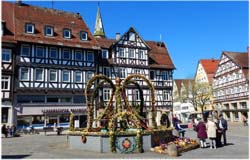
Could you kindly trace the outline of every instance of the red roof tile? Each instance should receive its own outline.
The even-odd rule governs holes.
[[[38,7],[33,6],[24,4],[20,5],[7,2],[2,3],[4,9],[8,10],[8,14],[14,11],[15,22],[14,27],[15,25],[15,37],[17,41],[34,42],[39,43],[50,44],[55,45],[70,46],[82,48],[90,48],[96,49],[97,43],[89,30],[89,29],[80,15],[73,13]],[[54,27],[55,37],[48,37],[44,36],[44,29],[45,25],[50,25]],[[25,23],[33,23],[35,26],[35,34],[25,34]],[[71,29],[72,35],[72,39],[64,39],[62,33],[64,28]],[[88,33],[88,41],[81,41],[79,37],[79,31],[84,31]]]
[[[241,67],[248,68],[249,68],[249,54],[246,53],[248,52],[230,52],[224,51],[223,53],[226,55],[233,61]]]
[[[17,42],[14,39],[14,13],[9,11],[13,11],[14,5],[15,4],[11,3],[2,2],[2,5],[5,7],[2,7],[2,13],[5,13],[3,14],[2,15],[2,22],[6,23],[5,24],[4,35],[3,33],[2,40],[4,42]]]
[[[213,78],[213,77],[217,69],[217,67],[219,63],[220,60],[210,59],[202,59],[201,58],[200,63],[203,67],[207,75],[208,80],[211,85]]]

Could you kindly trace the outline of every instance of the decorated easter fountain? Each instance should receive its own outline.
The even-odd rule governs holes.
[[[88,119],[87,128],[75,128],[73,121],[74,116],[71,112],[70,119],[70,127],[67,133],[69,147],[89,151],[106,152],[131,153],[135,152],[140,153],[144,151],[150,151],[150,148],[154,147],[160,144],[161,141],[169,141],[172,136],[172,128],[168,126],[157,126],[155,118],[156,116],[154,88],[150,80],[141,75],[134,74],[129,76],[122,81],[120,78],[116,78],[115,84],[107,77],[103,75],[96,75],[89,80],[85,91]],[[98,89],[103,85],[108,85],[113,89],[109,100],[103,111],[97,116],[96,115],[94,107],[95,99],[98,94]],[[140,85],[133,79],[141,79],[146,83],[150,91],[151,102],[149,112],[148,110],[149,120],[144,118],[142,114],[144,101],[143,98],[143,91]],[[130,104],[126,95],[126,89],[129,85],[133,85],[139,90],[140,96],[140,101],[139,110]],[[103,124],[98,126],[95,124]],[[95,87],[92,86],[96,83]]]

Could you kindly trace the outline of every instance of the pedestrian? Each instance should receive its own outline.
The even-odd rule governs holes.
[[[244,126],[248,126],[247,119],[245,115],[243,115],[243,124]]]
[[[176,121],[175,125],[175,129],[176,129],[180,136],[180,137],[184,138],[185,136],[185,129],[183,129],[180,125],[181,121],[177,120],[179,121]]]
[[[7,138],[10,132],[11,131],[9,126],[6,127],[6,130]]]
[[[221,132],[222,138],[223,136],[223,141],[224,145],[228,145],[227,144],[226,132],[228,128],[227,121],[224,119],[222,114],[219,115],[219,120],[218,125],[219,129]],[[221,137],[219,140],[221,141]]]
[[[213,122],[211,117],[210,116],[207,120],[206,128],[207,130],[207,136],[210,140],[210,149],[214,148],[215,150],[216,148],[216,140],[215,142],[216,138],[216,131],[217,127],[214,121]]]
[[[205,148],[207,147],[206,142],[207,134],[206,130],[206,126],[202,119],[200,118],[197,120],[199,121],[195,129],[197,133],[197,137],[199,138],[200,142],[200,146],[201,148]]]
[[[5,124],[4,124],[1,129],[2,129],[2,135],[3,133],[6,139],[8,136],[8,134],[7,129]]]
[[[11,130],[11,136],[13,136],[13,138],[16,134],[16,129],[15,125],[12,125]]]

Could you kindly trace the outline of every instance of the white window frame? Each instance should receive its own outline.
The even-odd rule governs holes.
[[[121,58],[125,58],[126,57],[125,54],[125,49],[123,48],[119,48],[119,57]]]
[[[53,69],[52,69],[50,70],[49,71],[49,81],[52,82],[57,82],[57,70]],[[51,73],[55,73],[55,80],[51,80]]]
[[[69,29],[63,29],[63,38],[67,39],[71,39],[71,30]],[[69,35],[67,36],[65,36],[66,31],[67,32],[69,32]]]
[[[30,34],[34,34],[35,29],[35,25],[31,23],[26,23],[25,25],[25,29],[26,33]],[[32,26],[31,31],[28,30],[30,26],[31,28]]]
[[[28,56],[26,57],[30,56],[30,48],[31,50],[30,45],[24,44],[22,45],[21,46],[21,56]],[[28,54],[27,55],[23,53],[23,48],[28,48],[29,50]]]
[[[10,90],[10,76],[2,75],[2,84],[3,82],[7,82],[7,89],[6,89],[3,86],[1,86],[2,91],[7,91],[7,90]],[[1,85],[3,85],[1,84]],[[5,79],[6,78],[6,79]]]
[[[82,72],[81,71],[75,71],[75,76],[74,79],[76,83],[82,83]],[[77,81],[77,78],[76,78],[77,77],[77,74],[78,76],[80,75],[80,81]],[[79,74],[79,75],[78,74]]]
[[[102,51],[102,59],[108,59],[108,50],[104,49]]]
[[[103,101],[108,101],[110,99],[111,95],[111,89],[103,89]]]
[[[62,55],[62,59],[66,60],[70,60],[70,56],[71,58],[70,54],[71,56],[70,52],[71,54],[70,49],[68,49],[64,48],[63,51]],[[68,51],[69,57],[67,58],[65,58],[65,51]]]
[[[29,68],[25,67],[20,67],[19,78],[21,81],[28,81],[29,79]],[[22,71],[23,69],[27,69],[27,78],[26,79],[22,79],[22,74],[23,76]]]
[[[44,58],[45,52],[45,50],[43,46],[37,46],[36,49],[36,57],[43,58]],[[38,55],[38,49],[42,49],[43,51],[43,55],[41,56]]]
[[[78,61],[82,61],[83,57],[82,51],[80,50],[76,50],[75,53],[75,60]],[[77,59],[77,54],[81,55],[81,59]]]
[[[103,67],[103,75],[108,76],[106,77],[110,77],[111,76],[111,72],[109,67]],[[108,71],[108,75],[104,73],[106,72],[104,72],[105,68],[107,73]]]
[[[168,101],[169,99],[169,93],[165,90],[163,90],[163,96],[162,94],[163,98],[163,101]]]
[[[70,71],[66,70],[63,70],[62,73],[62,82],[70,82]],[[68,74],[68,79],[66,80],[64,80],[64,74]]]
[[[129,34],[129,41],[135,41],[135,33],[131,32]]]
[[[140,101],[140,94],[139,90],[134,90],[134,100],[136,101]]]
[[[40,68],[36,68],[35,71],[35,79],[34,77],[35,81],[43,81],[44,79],[44,69]],[[37,71],[38,70],[42,70],[42,79],[37,79],[37,73],[36,75]]]
[[[85,79],[86,83],[93,77],[93,72],[86,72],[86,81]]]
[[[52,26],[45,26],[45,36],[49,36],[50,37],[54,36],[54,30]],[[47,32],[50,28],[51,32],[50,34]]]
[[[139,50],[138,53],[138,59],[145,59],[144,52],[143,50]]]
[[[12,50],[10,49],[2,49],[2,62],[11,62],[12,60],[11,54],[12,56]],[[3,55],[8,55],[9,56],[9,60],[5,60],[3,57]]]
[[[55,47],[50,47],[49,52],[49,57],[52,58],[58,58],[58,49]],[[56,51],[56,57],[52,57],[51,51],[54,50]]]
[[[133,49],[129,48],[128,51],[128,58],[135,58],[135,49]]]
[[[93,52],[87,52],[87,61],[90,62],[94,62],[94,56]],[[89,56],[90,54],[92,58],[90,59],[89,60]]]
[[[120,78],[125,78],[126,76],[126,69],[124,68],[120,68],[119,67],[118,72]]]
[[[168,72],[167,71],[163,71],[162,74],[162,79],[164,80],[168,80]]]
[[[83,31],[81,31],[80,34],[80,39],[83,41],[87,41],[88,39],[88,33]],[[83,35],[85,35],[85,38],[83,38]]]

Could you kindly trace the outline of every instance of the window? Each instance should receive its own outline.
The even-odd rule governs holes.
[[[88,52],[87,55],[87,61],[89,62],[93,62],[94,60],[94,54],[92,52]]]
[[[80,39],[83,40],[87,40],[88,39],[87,32],[85,32],[81,31],[80,34]]]
[[[167,91],[163,91],[163,101],[169,100],[169,95]]]
[[[103,70],[103,74],[107,76],[108,77],[110,77],[110,68],[104,67]]]
[[[2,62],[11,62],[11,50],[9,49],[2,49]]]
[[[234,112],[234,119],[237,120],[239,119],[239,115],[238,112]]]
[[[82,72],[78,71],[76,71],[75,74],[75,82],[80,83],[82,82]]]
[[[43,69],[37,69],[39,68],[35,69],[35,80],[38,81],[43,81]]]
[[[65,82],[69,82],[70,80],[70,72],[68,71],[63,71],[62,79],[63,77],[62,81]]]
[[[92,78],[93,74],[92,72],[87,72],[86,75],[86,82],[87,82]]]
[[[25,28],[25,32],[30,34],[34,34],[35,28],[34,24],[28,23],[26,23]]]
[[[2,76],[2,81],[1,86],[2,84],[2,90],[10,90],[10,76]]]
[[[154,71],[150,71],[150,79],[153,80],[154,78]]]
[[[124,48],[119,48],[119,57],[120,57],[124,58],[125,56],[124,52]]]
[[[21,48],[21,56],[29,56],[30,54],[30,46],[28,45],[22,45]]]
[[[110,89],[104,89],[103,92],[103,99],[104,101],[108,101],[110,98],[110,92],[111,94]]]
[[[102,59],[108,59],[108,50],[102,50]]]
[[[50,53],[49,54],[50,58],[57,58],[58,57],[57,48],[51,47],[50,49]]]
[[[64,98],[60,98],[60,102],[65,103],[71,103],[72,102],[72,98],[70,97],[62,97]]]
[[[44,47],[37,47],[36,50],[36,56],[39,57],[44,57]]]
[[[20,80],[29,80],[29,69],[27,68],[22,68],[24,67],[20,68]]]
[[[135,90],[134,95],[134,100],[136,101],[140,101],[140,95],[139,90]]]
[[[59,102],[59,98],[55,97],[47,97],[47,103],[58,103]]]
[[[70,59],[70,50],[68,49],[63,49],[63,57],[61,58],[66,59]]]
[[[71,30],[69,29],[64,29],[63,32],[63,37],[67,39],[70,39],[71,37]]]
[[[120,68],[119,67],[118,72],[120,78],[125,78],[126,76],[125,68]]]
[[[144,59],[144,51],[143,50],[139,50],[138,57],[140,59]]]
[[[134,74],[136,74],[140,75],[140,69],[134,69]]]
[[[54,82],[58,81],[57,80],[57,71],[55,70],[50,70],[49,73],[49,81]]]
[[[82,51],[78,50],[76,51],[75,52],[75,60],[80,61],[82,61]]]
[[[163,71],[162,74],[162,79],[164,80],[168,80],[168,75],[166,71]]]
[[[130,32],[129,35],[129,40],[131,41],[135,41],[135,33]]]
[[[54,31],[53,33],[53,27],[49,26],[45,26],[45,35],[48,36],[53,36]]]
[[[127,50],[129,51],[129,55],[128,53],[129,58],[135,58],[135,51],[136,50],[132,49]]]

